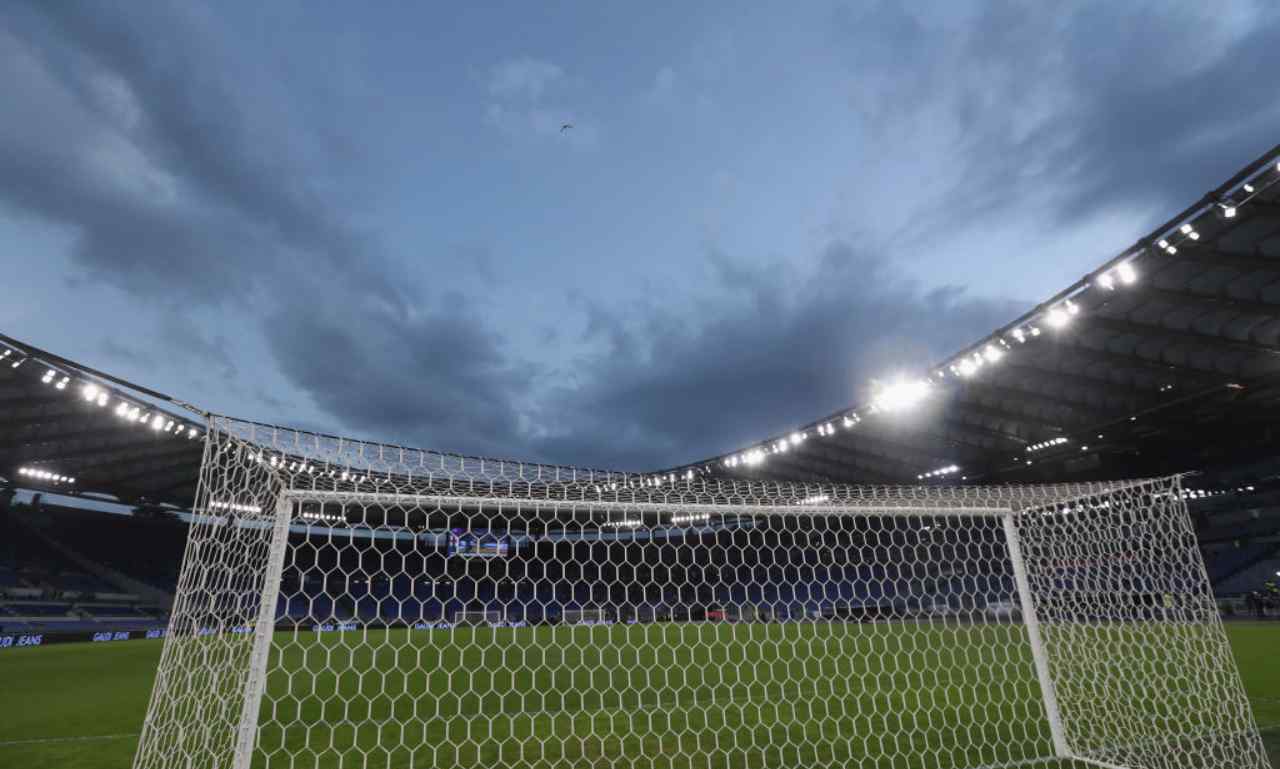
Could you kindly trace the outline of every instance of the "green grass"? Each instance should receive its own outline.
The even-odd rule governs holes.
[[[260,741],[267,750],[298,755],[297,767],[455,767],[523,764],[546,766],[740,767],[854,763],[860,755],[896,754],[892,767],[973,765],[1049,753],[1047,730],[1023,714],[1038,707],[1039,697],[1029,655],[1011,627],[857,625],[669,625],[457,631],[456,635],[403,631],[321,636],[276,636],[284,670],[269,680],[266,705],[287,728],[266,727]],[[0,768],[41,767],[100,769],[129,766],[159,655],[159,641],[4,650],[0,655],[0,699],[7,713],[0,721]],[[1265,732],[1274,765],[1280,755],[1280,624],[1236,623],[1227,628],[1255,716]],[[915,763],[904,758],[922,749],[934,751]],[[391,724],[424,724],[409,732]]]

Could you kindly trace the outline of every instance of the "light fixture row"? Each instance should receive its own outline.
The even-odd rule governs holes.
[[[18,475],[26,477],[49,482],[55,485],[65,483],[71,485],[76,484],[76,478],[35,467],[31,467],[23,466],[18,469]]]
[[[977,375],[983,367],[998,363],[1017,345],[1023,345],[1045,334],[1044,328],[1057,331],[1067,328],[1082,311],[1075,299],[1092,287],[1108,292],[1135,285],[1140,277],[1136,263],[1149,249],[1140,248],[1112,262],[1071,295],[1053,303],[1009,330],[995,335],[944,362],[934,369],[931,378],[896,380],[892,385],[873,389],[872,402],[866,413],[890,413],[909,410],[927,398],[934,379],[945,380],[949,377],[964,379]],[[1202,236],[1194,221],[1211,211],[1226,219],[1236,218],[1240,207],[1252,200],[1260,192],[1252,182],[1246,182],[1215,205],[1197,210],[1188,219],[1156,237],[1154,245],[1167,254],[1178,254],[1178,246],[1199,241]],[[718,458],[718,463],[725,468],[753,467],[762,463],[770,456],[783,453],[799,444],[784,438],[771,438],[751,448]],[[850,411],[805,428],[794,434],[807,439],[809,429],[824,438],[835,435],[837,421],[846,429],[854,428],[862,419],[857,411]],[[1266,187],[1276,184],[1280,178],[1267,180]],[[1280,175],[1280,162],[1276,162],[1274,172]]]

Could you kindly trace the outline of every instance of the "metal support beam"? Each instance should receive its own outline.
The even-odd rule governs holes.
[[[1031,442],[1027,438],[1011,433],[971,423],[964,420],[949,416],[944,413],[936,417],[938,421],[958,432],[986,437],[994,441],[1010,444],[1020,449]],[[987,447],[993,449],[998,449],[1001,447]]]
[[[1270,302],[1240,298],[1224,294],[1206,294],[1189,290],[1149,287],[1143,290],[1143,296],[1150,296],[1167,301],[1180,307],[1190,305],[1203,309],[1207,312],[1218,311],[1227,311],[1245,315],[1254,315],[1275,319],[1280,318],[1280,304]]]
[[[1011,356],[1002,361],[1003,365],[1015,370],[1020,374],[1048,383],[1066,383],[1078,388],[1085,389],[1100,393],[1122,393],[1117,396],[1135,402],[1159,392],[1158,385],[1141,385],[1131,381],[1126,382],[1063,370],[1070,365],[1068,361],[1065,366],[1061,356],[1051,358],[1041,357],[1016,359]],[[1088,367],[1075,367],[1081,371],[1088,371]]]
[[[82,473],[77,477],[78,485],[84,486],[89,483],[127,488],[131,482],[140,478],[159,476],[172,471],[195,467],[199,469],[200,459],[185,458],[177,461],[164,463],[130,460],[104,464]],[[125,474],[114,474],[114,468],[128,468]]]
[[[957,393],[947,406],[961,414],[975,414],[993,419],[1021,424],[1037,430],[1042,434],[1056,434],[1076,426],[1066,422],[1051,422],[1038,414],[1030,414],[1020,411],[1011,411],[1003,407],[975,401],[974,399],[962,397],[962,393]]]
[[[6,435],[0,442],[0,450],[10,449],[22,446],[35,446],[55,444],[69,441],[90,440],[130,433],[136,435],[142,441],[148,437],[157,442],[163,441],[178,445],[190,440],[185,437],[178,438],[174,433],[157,432],[134,425],[121,424],[117,425],[106,422],[97,422],[92,428],[85,428],[81,422],[70,428],[61,424],[54,428],[35,431],[30,430],[13,432],[0,423],[0,435]]]
[[[877,458],[873,461],[863,457],[855,456],[858,452],[851,452],[835,445],[829,438],[819,445],[808,445],[816,439],[811,439],[798,449],[798,459],[806,463],[812,462],[842,483],[847,483],[861,475],[869,475],[875,480],[897,484],[903,476],[897,468],[886,469],[887,461]]]
[[[153,455],[166,455],[170,456],[186,453],[194,457],[194,463],[199,464],[201,445],[195,442],[182,441],[162,442],[149,440],[144,443],[139,442],[100,444],[68,451],[48,450],[44,451],[30,450],[24,446],[10,452],[13,464],[44,463],[66,463],[77,468],[91,468],[104,462],[125,457],[144,458]],[[102,461],[92,461],[98,457]]]
[[[1107,413],[1077,402],[1043,394],[1025,386],[1019,387],[1013,382],[1007,381],[1003,378],[999,383],[993,381],[989,378],[975,378],[966,381],[963,387],[980,395],[984,393],[993,393],[1006,403],[1012,401],[1029,407],[1041,412],[1054,413],[1066,412],[1084,422],[1094,423],[1114,419],[1117,413]]]
[[[858,427],[852,432],[839,433],[823,443],[823,448],[832,452],[833,458],[854,463],[858,457],[866,457],[888,469],[888,475],[897,478],[910,478],[919,472],[918,467],[923,463],[934,462],[934,458],[913,454],[905,457],[902,452],[894,450],[891,445],[873,440]]]
[[[1178,255],[1163,258],[1164,263],[1186,262],[1207,268],[1218,266],[1231,268],[1247,273],[1262,270],[1280,272],[1280,259],[1257,254],[1230,252],[1201,247],[1185,247],[1180,249]]]
[[[1257,344],[1220,335],[1202,332],[1190,329],[1173,329],[1163,325],[1128,319],[1109,318],[1095,315],[1080,319],[1080,323],[1085,326],[1110,331],[1114,333],[1136,336],[1145,340],[1158,341],[1167,344],[1189,344],[1217,349],[1225,349],[1255,355],[1275,356],[1280,360],[1280,347]]]
[[[1194,365],[1182,362],[1176,363],[1163,360],[1155,360],[1140,356],[1135,353],[1119,353],[1086,345],[1078,336],[1066,334],[1060,336],[1057,342],[1063,351],[1089,361],[1119,368],[1139,369],[1146,370],[1156,376],[1169,375],[1193,377],[1202,382],[1227,381],[1226,375],[1211,366]]]

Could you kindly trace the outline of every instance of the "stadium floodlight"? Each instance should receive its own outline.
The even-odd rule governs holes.
[[[893,413],[907,410],[913,408],[925,399],[930,394],[930,383],[926,380],[905,380],[899,379],[880,387],[873,397],[872,403],[879,410]]]
[[[585,493],[593,485],[633,479],[594,471],[455,457],[212,419],[169,628],[134,761],[134,769],[352,767],[548,769],[614,763],[691,767],[837,766],[1266,769],[1268,763],[1205,573],[1180,477],[1042,486],[896,488],[720,481],[626,490],[625,499],[597,500]],[[263,450],[386,482],[377,490],[252,461]],[[587,521],[640,522],[707,514],[725,525],[641,529],[585,525]]]
[[[1108,290],[1113,290],[1115,287],[1115,283],[1110,273],[1103,273],[1098,277],[1096,282],[1099,287]]]
[[[1137,272],[1130,262],[1121,262],[1115,269],[1115,273],[1122,283],[1126,285],[1133,285],[1137,280]]]

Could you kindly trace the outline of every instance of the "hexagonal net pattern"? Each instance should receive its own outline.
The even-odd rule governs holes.
[[[341,439],[214,417],[210,421],[198,499],[170,626],[135,763],[135,768],[634,767],[685,769],[788,766],[929,767],[1077,766],[1174,768],[1266,767],[1266,760],[1211,595],[1177,477],[1094,484],[954,488],[786,485],[689,476],[645,476],[467,457]]]

